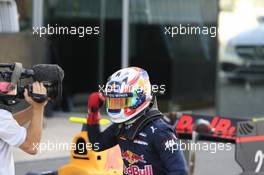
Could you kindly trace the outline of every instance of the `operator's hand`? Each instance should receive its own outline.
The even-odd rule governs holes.
[[[31,105],[32,105],[33,108],[41,108],[45,107],[46,103],[47,105],[47,99],[46,101],[42,103],[38,103],[36,102],[29,96],[28,91],[29,90],[25,89],[24,94],[25,100]],[[47,91],[43,84],[43,83],[38,82],[34,82],[32,85],[32,90],[33,90],[32,92],[36,94],[46,95],[47,93]]]
[[[99,92],[95,92],[91,94],[88,98],[88,109],[87,124],[91,125],[98,124],[100,119],[100,109],[103,105],[105,101],[105,97],[100,93]]]

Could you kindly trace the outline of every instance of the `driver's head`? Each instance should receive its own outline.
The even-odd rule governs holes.
[[[127,121],[133,118],[138,114],[144,110],[149,106],[152,99],[151,90],[151,85],[149,79],[148,73],[143,69],[136,67],[130,67],[119,70],[110,76],[107,82],[105,91],[106,101],[106,108],[107,112],[111,119],[115,123],[122,123]]]

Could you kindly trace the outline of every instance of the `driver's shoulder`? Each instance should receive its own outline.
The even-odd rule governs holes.
[[[145,126],[143,130],[148,133],[155,134],[162,132],[173,131],[173,126],[172,126],[167,123],[161,118],[159,119],[157,119],[149,123]]]

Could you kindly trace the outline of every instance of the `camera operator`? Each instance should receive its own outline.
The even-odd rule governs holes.
[[[0,161],[1,159],[0,168],[0,175],[15,175],[13,154],[12,153],[12,147],[18,147],[22,150],[29,154],[34,155],[39,151],[33,146],[39,144],[41,137],[44,108],[47,103],[47,100],[41,103],[37,103],[30,97],[27,88],[24,92],[24,97],[26,101],[30,104],[30,107],[13,115],[12,113],[3,107],[0,106]],[[34,82],[32,85],[32,91],[34,94],[45,95],[47,94],[47,90],[41,82]],[[0,82],[0,90],[2,94],[1,86],[6,86],[7,82]],[[16,89],[14,89],[4,93],[9,94],[15,93]],[[30,122],[27,129],[22,126],[28,122]]]

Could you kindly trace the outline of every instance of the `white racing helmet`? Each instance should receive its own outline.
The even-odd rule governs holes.
[[[143,69],[136,67],[130,67],[119,70],[110,76],[107,82],[105,90],[106,102],[106,110],[112,122],[117,123],[122,123],[127,121],[131,119],[148,107],[150,104],[152,99],[151,90],[151,85],[149,79],[148,73]]]

